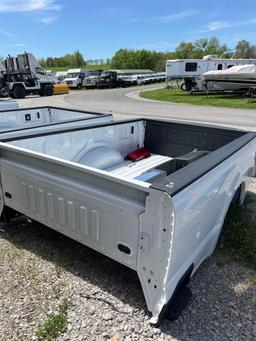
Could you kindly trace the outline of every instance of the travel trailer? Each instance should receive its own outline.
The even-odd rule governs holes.
[[[180,84],[180,88],[185,91],[193,92],[206,90],[204,81],[203,74],[208,71],[219,70],[225,70],[237,65],[256,64],[256,59],[222,59],[215,55],[208,55],[203,57],[203,59],[187,59],[167,60],[166,65],[166,70],[167,84],[172,80],[185,80]],[[214,87],[212,89],[208,88],[208,90],[217,90],[220,88],[212,86]]]

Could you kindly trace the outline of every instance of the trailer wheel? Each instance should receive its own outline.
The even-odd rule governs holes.
[[[13,94],[16,99],[20,99],[25,98],[26,94],[25,88],[22,86],[16,86],[13,90]]]
[[[187,91],[186,83],[182,83],[180,86],[181,90],[183,91]]]

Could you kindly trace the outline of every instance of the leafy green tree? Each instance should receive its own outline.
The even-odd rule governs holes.
[[[193,58],[194,49],[194,45],[193,42],[186,42],[182,41],[177,47],[175,51],[177,56],[177,58],[182,59]]]
[[[78,50],[71,54],[67,54],[61,57],[49,57],[45,60],[46,59],[42,58],[39,60],[40,64],[44,67],[82,67],[87,64],[82,54]]]
[[[79,51],[80,50],[78,50],[74,52],[74,56],[75,66],[80,67],[85,66],[86,64],[86,62],[83,56]]]
[[[236,51],[236,57],[239,58],[247,58],[245,59],[252,58],[256,58],[256,46],[250,43],[249,41],[245,40],[240,40],[237,44],[235,49]]]

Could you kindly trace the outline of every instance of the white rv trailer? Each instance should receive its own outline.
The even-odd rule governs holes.
[[[252,64],[256,64],[256,59],[225,59],[219,58],[215,55],[208,55],[203,57],[203,59],[186,59],[166,60],[166,71],[167,83],[172,80],[176,79],[184,79],[184,81],[180,86],[182,90],[194,92],[199,91],[206,91],[205,83],[204,79],[203,74],[208,71],[219,70],[224,70],[228,69],[233,66],[239,65]],[[212,84],[208,84],[208,90],[217,90],[220,89]]]

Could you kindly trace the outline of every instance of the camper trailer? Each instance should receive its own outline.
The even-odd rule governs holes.
[[[180,88],[185,91],[193,92],[200,91],[206,91],[205,83],[204,79],[203,74],[208,71],[219,70],[224,70],[228,69],[233,66],[239,65],[252,64],[256,64],[256,59],[224,59],[220,58],[216,55],[208,55],[203,57],[203,59],[187,59],[167,60],[166,65],[166,69],[167,83],[173,80],[181,79],[185,81],[180,84]],[[217,86],[213,84],[208,84],[208,90],[220,90]]]

